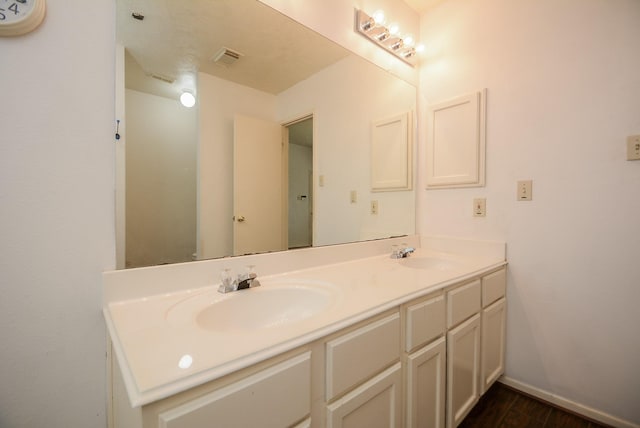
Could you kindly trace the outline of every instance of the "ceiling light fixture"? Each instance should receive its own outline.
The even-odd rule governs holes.
[[[370,16],[361,10],[356,9],[356,26],[355,30],[366,38],[410,65],[415,66],[418,47],[414,47],[415,41],[412,35],[400,36],[400,29],[397,23],[390,24],[388,28],[385,25],[385,17],[383,12],[379,10],[375,12]]]
[[[196,101],[195,96],[191,93],[187,91],[183,91],[181,95],[180,96],[180,100],[181,104],[185,107],[190,108],[194,106]]]

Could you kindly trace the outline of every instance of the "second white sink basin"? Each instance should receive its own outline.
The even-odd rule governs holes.
[[[210,304],[198,311],[195,315],[195,323],[201,328],[212,331],[251,330],[277,327],[310,318],[317,315],[329,307],[336,299],[336,292],[330,287],[326,288],[316,285],[311,285],[303,283],[293,283],[281,285],[264,285],[259,287],[233,292],[227,295],[225,299]]]

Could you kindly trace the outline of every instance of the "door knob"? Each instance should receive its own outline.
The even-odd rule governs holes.
[[[245,217],[243,216],[239,216],[237,219],[238,222],[243,222],[245,221]]]

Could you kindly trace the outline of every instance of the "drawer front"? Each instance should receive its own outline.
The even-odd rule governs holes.
[[[330,341],[326,345],[326,397],[328,401],[371,377],[400,358],[400,318],[398,312],[376,321],[356,330]]]
[[[448,292],[447,299],[447,327],[450,328],[456,325],[480,311],[481,299],[481,286],[480,279],[457,288]]]
[[[496,301],[505,296],[506,292],[506,270],[503,269],[486,276],[482,278],[482,307],[484,308]]]
[[[444,296],[441,295],[415,304],[406,308],[406,326],[405,351],[409,352],[429,342],[443,334],[445,330],[445,307]]]
[[[232,384],[159,414],[158,423],[159,428],[177,428],[181,427],[200,428],[212,427],[212,420],[219,427],[246,426],[254,426],[279,428],[292,425],[310,415],[311,352],[302,354]]]

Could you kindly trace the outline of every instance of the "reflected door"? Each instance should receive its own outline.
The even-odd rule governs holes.
[[[288,144],[286,145],[288,153],[288,249],[308,247],[312,246],[312,217],[313,195],[313,117],[307,117],[285,126]]]
[[[282,128],[280,124],[246,116],[236,115],[234,121],[234,220],[233,235],[234,255],[239,255],[287,249],[286,180],[287,155],[283,149]]]

